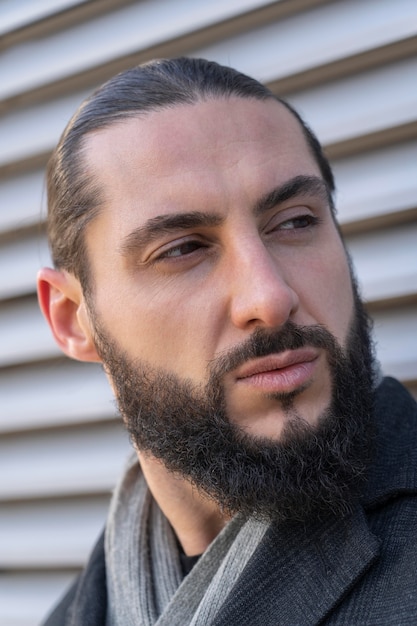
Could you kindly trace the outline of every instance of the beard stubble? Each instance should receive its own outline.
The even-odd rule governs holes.
[[[216,502],[225,513],[276,521],[305,521],[312,517],[343,516],[349,513],[362,488],[371,451],[372,429],[371,413],[373,398],[373,359],[368,318],[355,292],[355,312],[344,350],[323,326],[298,326],[291,322],[274,332],[257,329],[247,341],[210,363],[207,384],[202,388],[167,371],[154,368],[139,359],[131,360],[103,327],[95,313],[91,310],[97,350],[113,383],[119,408],[134,446],[160,460],[169,471],[189,481],[197,490]],[[285,414],[285,425],[278,441],[248,434],[228,417],[222,380],[225,375],[249,359],[308,346],[319,348],[325,352],[331,377],[331,400],[329,406],[320,416],[316,426],[310,426],[296,410],[296,399],[302,389],[287,394],[269,395],[277,404],[277,409]]]

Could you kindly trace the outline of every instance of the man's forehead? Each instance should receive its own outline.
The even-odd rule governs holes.
[[[309,148],[298,120],[280,103],[271,98],[265,101],[239,98],[224,98],[168,108],[124,119],[92,135],[86,148],[88,156],[86,165],[100,192],[100,209],[93,222],[105,220],[108,230],[123,236],[143,223],[160,215],[197,211],[226,211],[234,207],[254,207],[264,196],[298,176],[323,177]]]
[[[298,120],[282,103],[272,98],[262,100],[234,96],[201,100],[188,104],[178,104],[149,111],[140,111],[122,116],[105,127],[86,135],[85,144],[87,155],[94,153],[94,161],[100,160],[100,155],[117,156],[121,150],[132,149],[136,151],[151,149],[160,156],[169,145],[174,146],[177,142],[179,150],[182,146],[197,146],[202,147],[217,139],[220,144],[230,134],[243,140],[268,138],[272,135],[289,136],[299,148],[308,149],[303,130]]]

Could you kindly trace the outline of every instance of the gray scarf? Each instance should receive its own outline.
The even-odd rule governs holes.
[[[105,546],[108,598],[108,613],[106,626],[195,626],[211,623],[236,582],[267,529],[267,525],[253,520],[244,521],[238,516],[231,520],[208,548],[187,576],[182,576],[177,542],[171,527],[151,495],[135,456],[129,463],[126,471],[113,496],[106,529]]]

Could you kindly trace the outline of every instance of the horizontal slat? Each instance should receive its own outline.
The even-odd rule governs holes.
[[[25,43],[5,51],[0,59],[0,72],[4,78],[0,90],[0,100],[10,98],[23,91],[27,91],[74,74],[79,74],[120,57],[130,55],[140,50],[145,50],[185,35],[271,4],[269,0],[230,0],[226,3],[221,0],[212,0],[206,3],[197,3],[193,0],[178,0],[174,3],[170,0],[143,0],[96,18],[92,21],[85,22],[61,32],[31,42],[31,54],[29,58],[25,53]]]
[[[10,365],[44,359],[52,358],[62,355],[53,339],[49,328],[40,311],[36,297],[14,300],[0,305],[0,366]]]
[[[75,7],[81,4],[85,4],[87,0],[43,0],[40,2],[33,2],[33,0],[4,0],[1,4],[1,12],[0,35],[4,35],[11,32],[25,27],[34,22],[42,20],[61,11],[67,10]]]
[[[388,45],[405,40],[416,35],[417,6],[413,0],[400,0],[399,4],[394,5],[388,2],[381,2],[376,12],[373,3],[360,0],[349,0],[349,2],[329,2],[275,22],[266,24],[205,47],[200,47],[192,52],[192,56],[198,56],[236,67],[241,71],[255,77],[263,82],[274,84],[281,94],[288,84],[294,83],[294,77],[303,73],[305,82],[310,84],[311,80],[308,75],[314,72],[316,79],[326,77],[328,73],[325,68],[343,60],[345,65],[347,60],[351,57],[355,58],[355,72],[372,61],[366,59],[367,52],[371,58],[375,59],[375,50]]]
[[[109,497],[91,497],[87,499],[65,499],[47,502],[35,502],[0,505],[0,568],[47,568],[55,566],[59,568],[78,568],[84,563],[106,521]]]
[[[377,353],[380,360],[384,374],[393,376],[403,381],[413,384],[417,383],[417,317],[415,307],[409,306],[396,309],[389,309],[374,312],[372,316],[375,322],[375,333]]]
[[[96,364],[82,363],[64,358],[56,362],[48,363],[39,363],[29,366],[4,369],[0,377],[0,395],[1,399],[0,422],[0,433],[14,432],[21,430],[90,422],[114,419],[116,415],[114,399],[107,380],[100,366]],[[21,393],[22,388],[25,392]]]
[[[409,87],[414,84],[417,70],[417,56],[396,63],[321,85],[312,89],[287,95],[288,99],[301,114],[316,133],[322,143],[329,146],[346,142],[361,136],[385,132],[389,129],[414,123],[417,119],[417,90]]]
[[[348,247],[351,253],[358,276],[363,287],[363,297],[369,302],[401,298],[412,295],[417,298],[417,222],[386,230],[381,230],[353,236],[347,238]]]
[[[48,497],[62,494],[73,495],[109,492],[112,488],[131,448],[123,425],[119,422],[92,426],[46,432],[34,432],[29,434],[11,435],[0,440],[0,500],[11,499]]]
[[[4,116],[0,120],[0,169],[16,161],[32,161],[35,157],[49,153],[57,142],[59,137],[74,111],[79,105],[82,99],[87,96],[90,92],[82,92],[44,104],[37,105],[29,109],[22,109]]]
[[[360,137],[364,134],[383,132],[392,133],[392,128],[417,121],[417,90],[410,89],[417,70],[417,57],[402,61],[380,69],[374,70],[289,96],[290,101],[300,110],[324,144],[335,144]],[[66,122],[85,94],[84,92],[4,116],[0,123],[0,168],[5,167],[12,162],[29,160],[52,149],[56,142]],[[391,86],[390,91],[385,90],[388,82]]]
[[[31,234],[3,244],[0,248],[0,266],[4,272],[0,286],[0,298],[9,298],[21,295],[31,294],[36,291],[36,274],[38,269],[45,265],[51,266],[50,256],[47,241],[45,236],[40,237],[36,234]]]
[[[22,175],[0,180],[0,232],[4,232],[31,227],[35,224],[39,223],[45,216],[44,170],[27,171]]]
[[[56,572],[52,573],[40,572],[28,573],[30,574],[14,573],[0,573],[0,626],[38,626],[58,600],[70,586],[76,574],[72,572],[65,573]]]
[[[298,3],[291,3],[275,2],[277,14],[274,22],[269,18],[267,24],[208,46],[187,52],[192,55],[211,58],[227,64],[236,64],[244,71],[265,81],[274,81],[355,55],[362,54],[407,39],[415,34],[414,24],[417,14],[415,3],[409,0],[399,0],[395,7],[385,2],[376,13],[371,3],[353,0],[348,3],[330,3],[307,10],[300,14],[279,20],[280,4],[296,11]],[[138,55],[162,42],[165,47],[168,40],[211,24],[213,17],[221,17],[219,9],[233,11],[233,3],[207,3],[210,11],[202,11],[202,5],[182,0],[174,4],[168,0],[154,0],[120,9],[91,23],[78,26],[39,41],[29,59],[22,54],[18,46],[6,53],[0,63],[4,65],[4,81],[0,88],[0,99],[12,98],[30,89],[37,89],[54,81],[90,72],[111,60]],[[256,9],[268,3],[249,2],[239,5],[239,11]],[[137,36],[137,23],[141,24],[141,37]],[[116,31],[124,34],[121,38],[113,36]],[[164,13],[168,18],[162,21],[158,18]],[[69,48],[79,53],[67,55]],[[18,67],[14,73],[7,70],[11,67]],[[156,49],[151,56],[161,56]],[[339,28],[333,28],[336,19]],[[326,39],[321,35],[326,31]]]
[[[385,149],[376,150],[332,162],[338,190],[337,197],[338,218],[341,224],[348,230],[352,230],[355,225],[357,230],[363,227],[368,222],[371,226],[376,223],[389,220],[395,222],[395,214],[417,210],[417,140],[393,145]]]

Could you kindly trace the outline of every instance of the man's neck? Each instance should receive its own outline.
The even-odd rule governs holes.
[[[229,519],[220,509],[218,505],[201,493],[186,480],[169,472],[161,462],[152,456],[137,452],[141,467],[149,488],[155,500],[170,523],[180,543],[185,554],[190,556],[202,554],[223,528]]]

